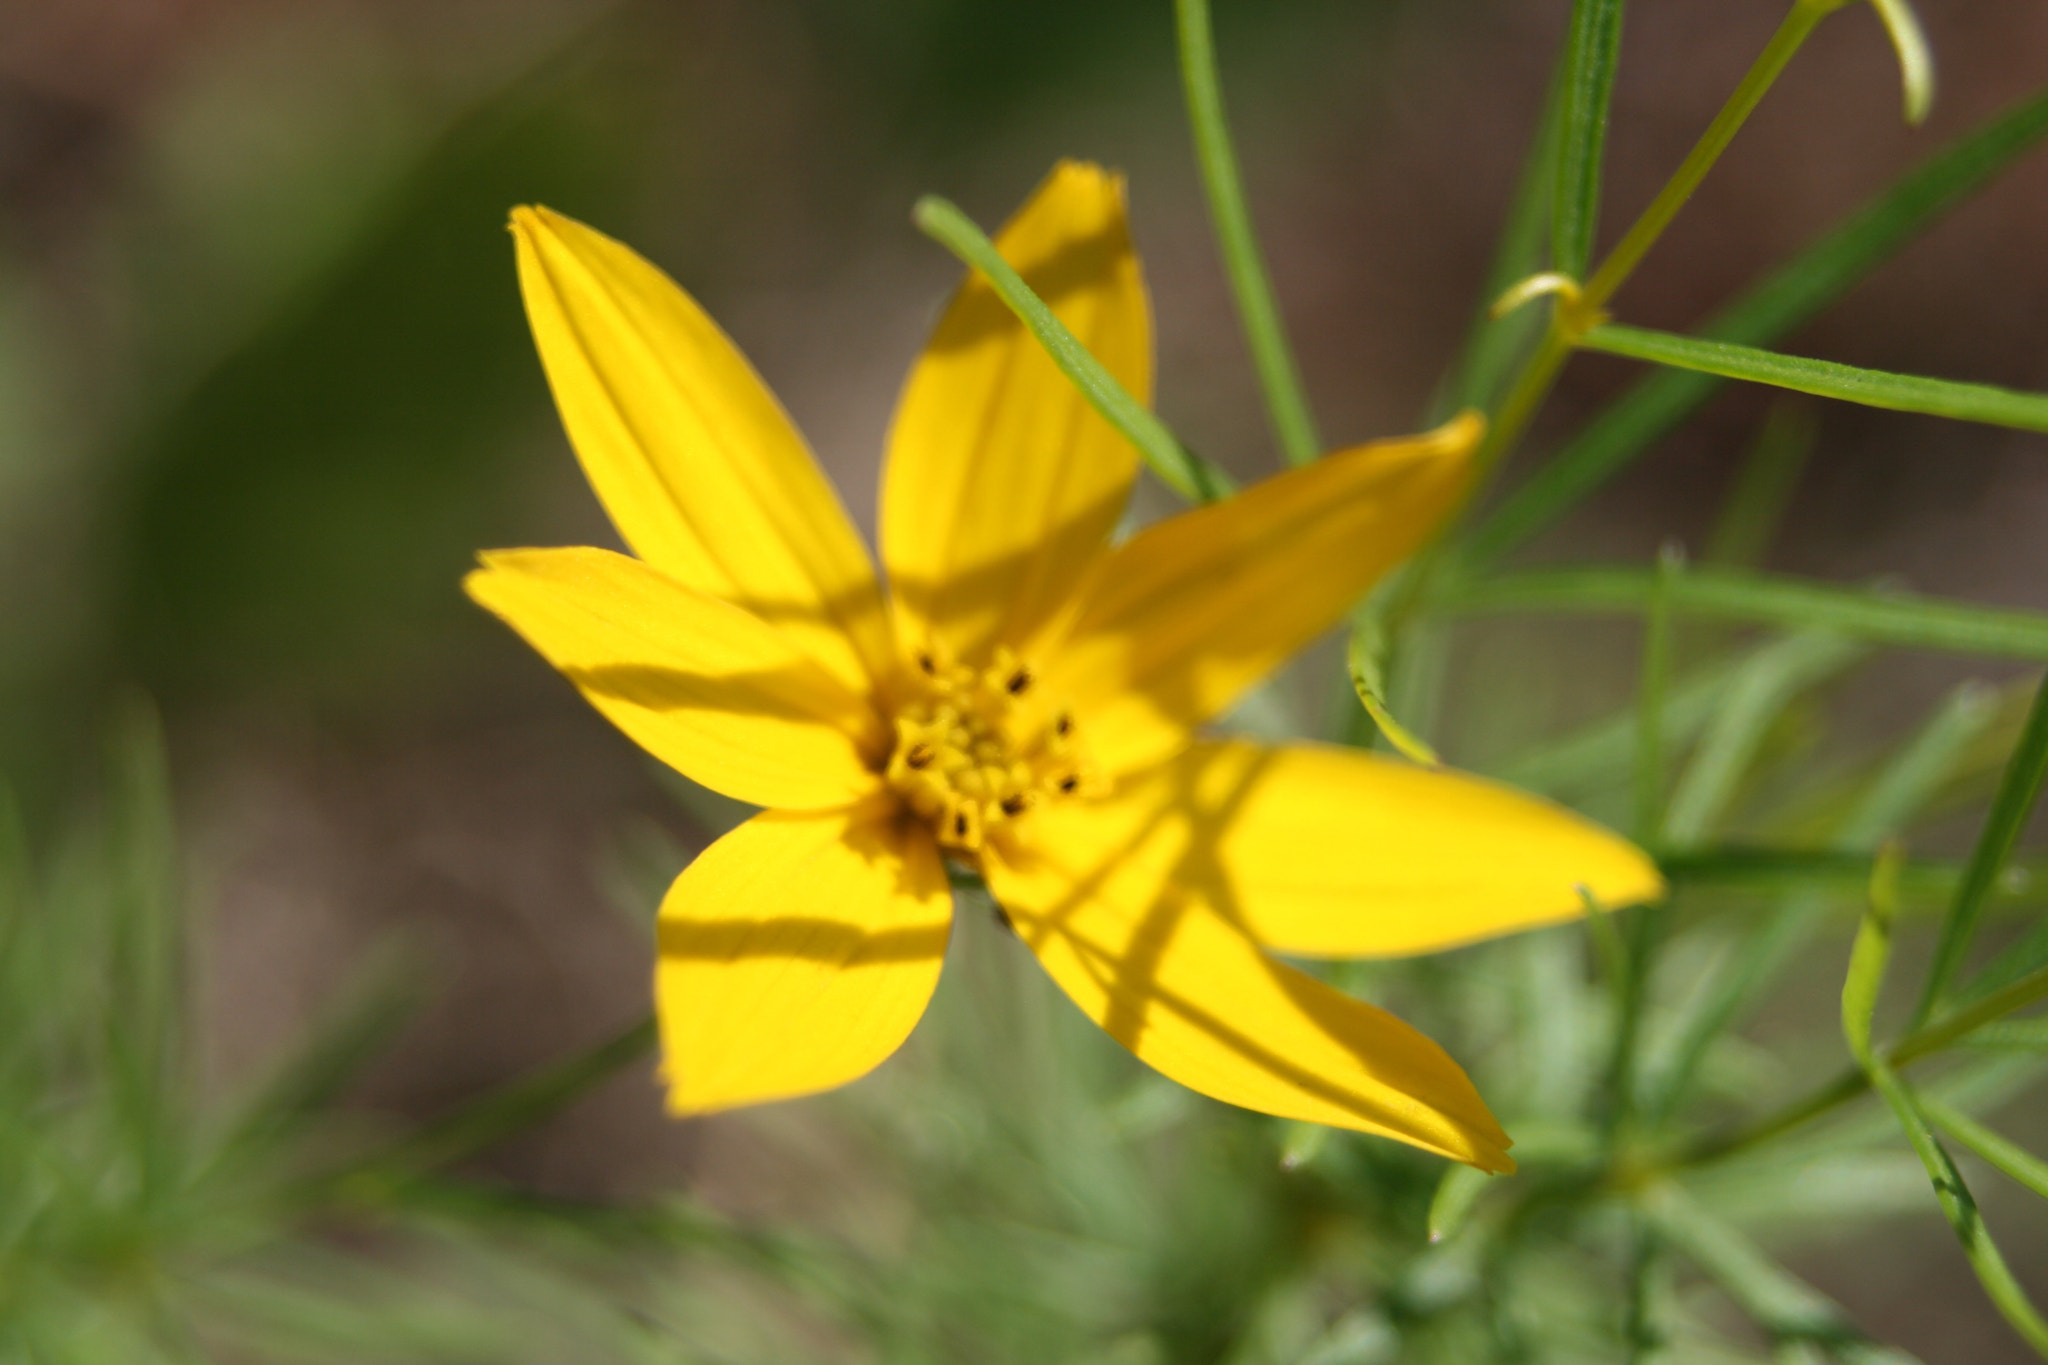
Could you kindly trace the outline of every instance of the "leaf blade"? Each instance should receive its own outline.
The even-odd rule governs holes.
[[[1592,328],[1578,340],[1582,348],[1715,376],[1758,383],[1865,406],[1976,422],[2048,433],[2048,394],[2028,393],[1987,385],[1867,369],[1824,360],[1790,355],[1724,341],[1609,323]]]
[[[1984,606],[1902,592],[1856,588],[1789,576],[1698,565],[1671,587],[1673,606],[1691,615],[1832,631],[1848,637],[1890,645],[2048,662],[2048,614]],[[1534,610],[1593,613],[1646,611],[1654,591],[1654,571],[1635,566],[1578,566],[1472,578],[1453,584],[1433,606],[1448,616]]]
[[[2048,134],[2048,90],[2026,98],[1933,155],[1859,211],[1714,316],[1700,334],[1741,344],[1764,345],[1815,315],[1938,218],[2011,165]],[[1468,538],[1467,558],[1482,562],[1500,557],[1538,533],[1681,422],[1715,392],[1723,380],[1690,372],[1663,372],[1641,382],[1604,411],[1498,507]]]
[[[1575,279],[1583,278],[1589,265],[1598,220],[1603,156],[1622,29],[1623,0],[1575,0],[1567,40],[1562,112],[1552,207],[1551,240],[1553,268]]]

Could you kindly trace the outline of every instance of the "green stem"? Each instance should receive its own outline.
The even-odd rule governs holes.
[[[1819,21],[1848,0],[1797,0],[1763,51],[1675,173],[1602,262],[1574,302],[1554,304],[1550,330],[1522,368],[1474,459],[1482,481],[1516,442],[1543,403],[1574,346],[1576,332],[1584,328],[1627,279],[1696,189]]]
[[[1674,174],[1600,265],[1583,290],[1584,307],[1590,311],[1603,307],[1627,279],[1695,191],[1819,21],[1847,0],[1796,0],[1789,13],[1718,114]]]
[[[1911,1021],[1916,1028],[1930,1016],[1962,966],[1985,904],[2029,818],[2048,772],[2048,677],[2038,687],[2024,729],[2002,773],[1998,789],[1959,890],[1941,928],[1933,960]]]
[[[2044,1359],[2048,1359],[2048,1321],[2043,1320],[2014,1276],[1983,1221],[1980,1208],[1957,1167],[1932,1130],[1916,1096],[1887,1067],[1873,1063],[1871,1081],[1892,1108],[1908,1140],[1927,1171],[1938,1202],[1989,1299],[2007,1321]]]
[[[1192,137],[1222,258],[1277,442],[1290,463],[1301,466],[1321,454],[1321,442],[1253,227],[1223,107],[1207,0],[1176,0],[1179,60]]]
[[[1555,167],[1551,239],[1553,269],[1576,279],[1582,277],[1589,263],[1599,215],[1603,155],[1620,45],[1624,5],[1621,0],[1575,0],[1566,45],[1563,90],[1562,131]]]
[[[1700,1166],[1748,1150],[1830,1111],[1870,1090],[1870,1075],[1860,1068],[1850,1069],[1801,1099],[1746,1129],[1694,1145],[1668,1164],[1674,1170]],[[1907,1035],[1882,1052],[1882,1065],[1894,1071],[1945,1048],[1982,1026],[2048,996],[2048,969],[2043,967],[1981,1001]]]
[[[1504,456],[1512,450],[1547,397],[1573,348],[1569,331],[1555,314],[1543,337],[1523,365],[1474,456],[1474,494],[1490,476]]]

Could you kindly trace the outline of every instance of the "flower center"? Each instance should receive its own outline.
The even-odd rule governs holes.
[[[895,745],[886,768],[886,780],[914,811],[930,822],[942,846],[977,852],[988,838],[1002,836],[1039,803],[1082,793],[1092,785],[1077,746],[1074,723],[1066,710],[1041,707],[1034,672],[1005,649],[998,649],[993,663],[982,669],[944,662],[930,652],[916,656],[915,697],[900,707],[894,717]]]

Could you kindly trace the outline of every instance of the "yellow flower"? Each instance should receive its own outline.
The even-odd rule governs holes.
[[[1657,894],[1657,872],[1632,846],[1562,810],[1486,782],[1347,749],[1202,738],[1198,729],[1342,615],[1375,579],[1414,549],[1458,496],[1480,421],[1469,414],[1426,436],[1352,448],[1109,544],[1136,472],[1137,453],[1085,402],[978,276],[964,282],[908,378],[890,434],[880,513],[886,595],[863,543],[790,421],[735,347],[684,291],[619,242],[537,207],[512,215],[525,305],[564,424],[587,475],[635,558],[591,547],[488,552],[466,584],[646,750],[707,787],[767,809],[712,845],[681,874],[661,906],[655,990],[671,1109],[689,1115],[828,1089],[867,1073],[906,1039],[935,988],[952,917],[946,858],[976,866],[1019,937],[1081,1009],[1142,1060],[1199,1092],[1257,1110],[1385,1135],[1494,1171],[1512,1170],[1504,1134],[1459,1066],[1415,1029],[1266,955],[1375,955],[1429,951],[1579,914],[1582,888],[1615,906]],[[1127,388],[1149,400],[1152,324],[1116,176],[1067,162],[1000,234],[1001,251]]]

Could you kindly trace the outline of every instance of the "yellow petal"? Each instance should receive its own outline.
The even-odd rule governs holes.
[[[1136,471],[1138,453],[1082,398],[980,275],[971,275],[959,289],[905,385],[890,435],[881,502],[882,545],[904,644],[979,664],[997,643],[1021,647],[1066,601],[1117,520]],[[1091,165],[1063,161],[998,236],[996,245],[1068,327],[1141,402],[1149,400],[1151,373],[1150,309],[1126,227],[1122,179]]]
[[[1307,956],[1355,957],[1424,953],[1577,917],[1585,911],[1581,887],[1610,908],[1659,898],[1664,884],[1652,861],[1629,842],[1562,808],[1486,779],[1436,770],[1365,752],[1308,744],[1272,748],[1230,741],[1197,743],[1166,764],[1126,779],[1102,802],[1053,805],[1033,814],[1034,837],[1058,846],[1077,837],[1134,847],[1131,856],[1151,859],[1152,875],[1199,884],[1268,949]]]
[[[1044,698],[1072,706],[1091,757],[1111,772],[1128,771],[1165,757],[1186,741],[1189,730],[1221,713],[1269,671],[1333,625],[1378,577],[1417,548],[1451,507],[1465,483],[1468,454],[1483,430],[1481,418],[1469,413],[1424,436],[1355,447],[1269,479],[1222,502],[1179,514],[1144,530],[1099,561],[1089,580],[1071,633],[1045,668]]]
[[[1154,839],[1179,840],[1171,821],[1109,839],[1078,816],[1059,827],[1074,838],[1054,841],[1040,828],[1032,851],[990,856],[984,863],[991,891],[1046,969],[1080,1008],[1138,1057],[1174,1080],[1219,1100],[1260,1111],[1388,1136],[1493,1172],[1509,1172],[1508,1140],[1459,1066],[1435,1043],[1392,1016],[1266,956],[1199,880],[1186,884],[1161,874],[1162,861],[1149,846]]]
[[[700,783],[744,802],[801,810],[843,805],[877,789],[876,763],[886,751],[886,733],[872,707],[776,630],[738,607],[685,587],[638,560],[597,548],[492,551],[464,582],[470,596],[503,619],[574,683],[587,699],[648,752]]]
[[[759,814],[706,849],[678,878],[660,908],[656,1000],[671,1111],[686,1115],[811,1093],[847,1083],[879,1065],[907,1038],[933,993],[947,943],[952,905],[946,875],[926,827],[901,818],[892,802],[826,814]]]
[[[887,625],[871,560],[833,491],[780,406],[734,345],[690,297],[650,263],[609,237],[543,208],[521,208],[511,216],[521,283],[531,328],[564,424],[583,468],[621,535],[639,556],[688,587],[735,603],[784,631],[849,687],[865,688],[891,665]]]

